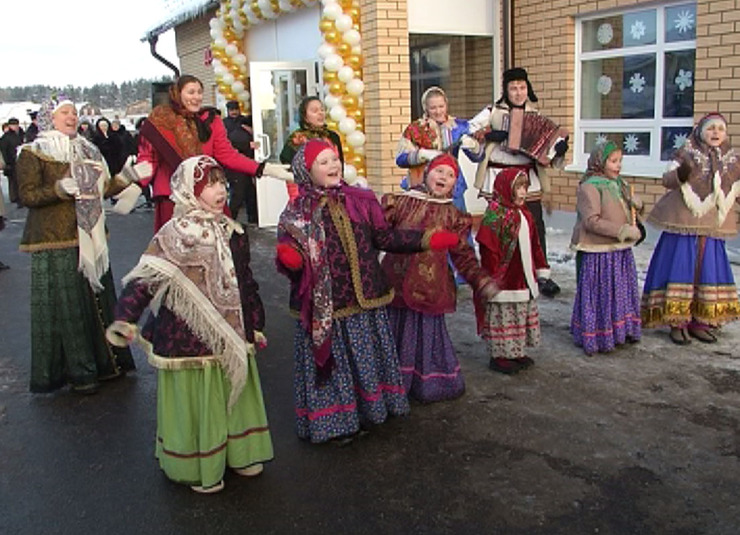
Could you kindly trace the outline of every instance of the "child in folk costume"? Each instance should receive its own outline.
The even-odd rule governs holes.
[[[524,348],[538,345],[540,341],[539,317],[536,302],[538,295],[538,280],[549,278],[550,270],[546,262],[532,217],[525,203],[528,185],[527,173],[519,168],[507,168],[498,173],[493,184],[494,195],[485,213],[476,237],[480,247],[481,265],[493,278],[500,292],[486,303],[476,300],[476,312],[479,334],[488,342],[491,355],[489,366],[492,370],[506,374],[514,374],[534,364],[533,360],[524,354]]]
[[[116,309],[116,320],[107,333],[111,342],[123,345],[135,340],[144,346],[151,364],[158,368],[156,455],[165,474],[174,481],[191,485],[196,492],[210,493],[222,490],[226,465],[242,476],[257,476],[263,469],[262,463],[272,459],[273,452],[255,357],[255,343],[263,345],[264,310],[249,265],[250,255],[248,238],[241,226],[223,214],[226,199],[225,172],[212,157],[196,156],[182,162],[173,175],[171,185],[175,216],[157,232],[138,264],[124,279],[125,284]],[[155,313],[144,330],[144,341],[135,324],[149,305]]]
[[[637,342],[641,337],[640,299],[635,262],[631,247],[642,237],[636,218],[636,212],[643,207],[640,200],[631,195],[629,185],[620,177],[622,152],[614,142],[609,141],[591,153],[586,173],[577,190],[577,221],[572,234],[571,247],[577,251],[577,285],[571,324],[571,333],[575,342],[588,356],[598,352],[608,352],[624,342]]]
[[[282,213],[278,228],[277,266],[291,281],[290,309],[299,317],[295,335],[295,392],[297,431],[300,438],[316,442],[335,440],[341,445],[350,441],[363,424],[380,424],[390,415],[406,415],[409,410],[386,306],[393,298],[393,292],[378,262],[378,250],[416,252],[429,248],[446,249],[459,243],[458,234],[442,231],[394,230],[385,221],[381,207],[372,191],[348,186],[342,181],[341,164],[335,148],[323,140],[311,139],[297,150],[292,166],[299,192]]]
[[[411,255],[387,253],[381,263],[395,291],[395,297],[388,309],[398,352],[405,389],[410,397],[422,402],[431,402],[456,398],[463,394],[465,387],[460,367],[446,327],[444,314],[455,312],[456,288],[446,252],[430,250]],[[421,230],[434,227],[453,231],[463,239],[449,251],[450,260],[475,290],[487,299],[496,293],[496,285],[479,266],[473,249],[465,238],[470,234],[472,221],[470,215],[463,213],[452,204],[452,192],[458,172],[458,162],[449,154],[444,154],[433,159],[427,166],[422,184],[404,193],[384,195],[383,202],[387,221],[395,228]]]
[[[691,336],[706,344],[716,342],[718,334],[716,327],[740,317],[740,310],[735,283],[726,252],[725,239],[737,235],[734,207],[740,188],[740,158],[727,139],[727,125],[723,116],[712,112],[701,119],[685,143],[676,153],[670,168],[663,176],[663,184],[668,190],[658,201],[647,220],[664,230],[653,253],[646,278],[642,300],[642,320],[645,327],[668,325],[671,329],[669,338],[678,345],[689,344]]]

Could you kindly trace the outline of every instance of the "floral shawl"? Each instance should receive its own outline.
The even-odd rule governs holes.
[[[314,185],[305,162],[305,145],[301,145],[293,159],[292,170],[300,195],[289,203],[281,215],[278,226],[278,241],[293,243],[303,255],[304,264],[300,276],[298,296],[301,301],[300,317],[302,325],[311,335],[316,365],[321,375],[325,375],[334,367],[331,355],[331,338],[333,315],[332,284],[330,265],[326,253],[326,235],[323,212],[325,206],[342,213],[346,213],[352,222],[370,221],[379,228],[386,225],[382,211],[369,213],[367,206],[380,206],[362,201],[376,196],[372,191],[349,186],[344,183],[334,188],[324,188]]]
[[[602,196],[606,193],[621,203],[627,217],[628,221],[633,219],[630,207],[631,205],[631,198],[629,186],[620,175],[615,179],[607,178],[605,170],[605,163],[609,155],[619,148],[613,141],[608,141],[593,151],[589,157],[587,165],[587,169],[581,182],[593,185]]]
[[[216,215],[205,211],[200,207],[194,194],[194,183],[207,178],[209,168],[219,166],[209,155],[187,158],[173,174],[171,185],[175,211],[173,218],[157,232],[137,265],[123,280],[124,285],[133,280],[140,280],[147,284],[154,297],[150,306],[156,312],[163,305],[184,321],[193,332],[213,351],[232,386],[228,405],[230,409],[240,395],[247,378],[247,357],[253,350],[245,335],[242,304],[229,242],[232,232],[244,232],[240,225],[223,214]]]

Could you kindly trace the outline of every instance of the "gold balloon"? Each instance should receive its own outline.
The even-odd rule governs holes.
[[[231,29],[232,28],[226,28],[223,32],[223,37],[227,40],[225,41],[230,42],[235,41],[236,37],[234,33]]]
[[[271,0],[271,4],[272,10],[276,13],[282,13],[282,10],[280,9],[279,2],[278,0]]]
[[[326,123],[328,129],[335,131],[338,131],[338,123],[332,120],[328,120]]]
[[[323,33],[325,41],[332,44],[339,44],[342,40],[342,34],[335,30],[331,30]]]
[[[367,177],[366,167],[364,166],[362,166],[357,168],[357,172],[358,176],[363,176]]]
[[[354,119],[357,123],[359,125],[363,123],[364,121],[364,111],[361,107],[357,106],[359,107],[353,111],[349,116]]]
[[[355,69],[354,72],[355,77],[361,79],[362,79],[363,75],[362,69]]]
[[[223,61],[226,56],[225,52],[221,49],[217,48],[213,48],[215,49],[212,49],[212,54],[213,58]]]
[[[358,100],[355,96],[347,94],[343,94],[341,97],[341,102],[343,106],[348,113],[353,113],[357,109],[358,105]]]
[[[365,166],[364,165],[364,156],[360,155],[355,155],[349,160],[351,164],[357,168]]]
[[[346,63],[354,69],[359,69],[361,68],[363,63],[363,59],[361,55],[356,54],[352,54],[347,60]]]
[[[343,95],[345,91],[345,88],[343,83],[339,81],[336,81],[330,84],[329,85],[329,91],[332,95],[339,96]]]
[[[340,56],[345,57],[349,56],[351,52],[351,45],[348,44],[344,42],[341,43],[336,46],[336,51]]]
[[[336,32],[335,21],[327,18],[322,18],[319,24],[319,28],[322,33],[329,32]]]
[[[361,31],[361,28],[359,22],[355,22],[354,24],[353,22],[353,29],[359,32]]]
[[[340,4],[345,11],[352,8],[354,3],[353,0],[340,0]]]
[[[324,70],[323,75],[323,79],[325,83],[330,83],[334,82],[338,80],[338,77],[337,72],[329,71]]]
[[[352,17],[354,23],[359,24],[360,20],[360,11],[359,7],[355,7],[353,6],[348,10],[348,14]]]

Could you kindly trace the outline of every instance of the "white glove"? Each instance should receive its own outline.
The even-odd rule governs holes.
[[[113,197],[117,201],[112,210],[116,213],[124,215],[129,214],[135,206],[142,192],[142,188],[135,183],[131,183],[122,191]]]
[[[267,162],[269,163],[265,163],[263,170],[263,176],[270,176],[282,180],[289,182],[294,182],[293,174],[289,171],[291,166],[287,164],[276,164]]]
[[[263,349],[267,347],[267,339],[265,335],[260,331],[259,331],[254,330],[254,335],[255,343],[259,349]]]
[[[133,169],[138,176],[140,180],[150,178],[153,174],[154,170],[152,164],[147,161],[142,161],[132,166]]]
[[[418,154],[418,159],[421,163],[425,163],[430,161],[442,154],[442,151],[430,149],[419,149]]]
[[[478,141],[474,138],[469,136],[464,136],[461,141],[460,146],[464,149],[477,153],[480,149],[480,145]]]
[[[68,195],[74,197],[80,194],[80,189],[75,179],[70,177],[59,179],[59,185],[62,190]]]
[[[120,347],[126,347],[133,341],[136,336],[137,331],[137,327],[133,324],[118,320],[115,320],[106,330],[106,338],[113,346]]]

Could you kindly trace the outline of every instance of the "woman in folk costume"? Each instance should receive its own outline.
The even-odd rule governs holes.
[[[726,253],[725,239],[737,235],[734,207],[740,188],[740,160],[736,151],[730,146],[725,118],[717,113],[711,113],[701,119],[684,145],[677,151],[670,168],[663,176],[663,184],[668,190],[656,204],[647,220],[664,229],[652,256],[643,291],[642,306],[642,320],[645,327],[667,325],[671,328],[670,337],[673,342],[680,345],[690,343],[690,336],[707,343],[717,342],[718,332],[716,327],[740,317],[740,308],[734,279]]]
[[[401,183],[402,188],[406,189],[423,183],[423,174],[426,164],[444,151],[450,152],[457,160],[461,146],[472,161],[480,161],[480,143],[468,135],[469,128],[468,121],[448,115],[448,100],[446,94],[441,88],[434,86],[427,89],[422,96],[421,102],[423,111],[423,116],[406,127],[399,142],[396,157],[396,165],[410,170]],[[466,180],[458,166],[457,178],[452,192],[453,204],[462,211],[466,211],[464,196],[467,186]]]
[[[344,162],[341,140],[338,134],[327,127],[325,123],[326,113],[320,98],[315,96],[311,96],[302,100],[299,106],[299,128],[291,133],[279,156],[281,163],[290,165],[298,149],[309,140],[318,138],[328,141],[336,148],[342,167]],[[286,182],[290,201],[298,195],[298,186],[290,182]]]
[[[571,325],[571,333],[575,342],[588,356],[598,352],[608,352],[624,342],[636,342],[641,338],[640,299],[636,268],[632,248],[642,236],[637,224],[636,215],[643,203],[631,194],[629,185],[620,176],[623,153],[614,142],[609,141],[592,152],[588,161],[587,171],[577,190],[577,221],[572,234],[571,247],[576,250],[577,282]]]
[[[549,277],[550,271],[539,243],[538,234],[531,215],[525,203],[529,181],[525,170],[510,167],[497,174],[493,186],[493,197],[485,213],[476,237],[480,246],[481,266],[494,280],[500,292],[485,303],[480,300],[475,301],[479,334],[488,342],[491,356],[489,365],[492,370],[506,374],[515,374],[535,363],[524,352],[525,347],[539,346],[540,338],[539,316],[536,301],[538,294],[538,280]]]
[[[459,235],[443,231],[394,230],[385,221],[381,207],[372,191],[346,185],[342,180],[341,165],[335,148],[323,140],[312,139],[301,147],[294,158],[292,168],[301,194],[288,204],[281,216],[278,228],[277,267],[291,282],[290,308],[298,318],[295,335],[295,392],[297,433],[300,438],[316,442],[335,440],[341,445],[351,440],[362,425],[383,423],[389,415],[406,415],[409,410],[386,308],[394,294],[378,262],[379,250],[395,252],[416,252],[429,248],[446,249],[457,244]]]
[[[456,305],[456,287],[453,274],[444,251],[431,250],[412,254],[387,253],[381,264],[395,291],[395,296],[389,307],[389,314],[400,362],[405,389],[410,397],[422,402],[431,402],[456,398],[464,394],[465,386],[459,363],[445,324],[445,314],[454,312]],[[441,228],[453,232],[462,238],[457,245],[449,250],[449,256],[453,264],[483,299],[495,296],[496,287],[491,278],[480,268],[473,249],[465,238],[471,233],[472,218],[452,205],[451,195],[458,173],[457,161],[450,154],[442,154],[431,161],[426,167],[423,183],[404,193],[384,195],[383,202],[387,221],[395,228],[425,231],[429,228]]]
[[[109,339],[122,346],[136,340],[144,347],[150,363],[158,369],[156,455],[165,474],[174,481],[190,485],[197,492],[211,493],[222,490],[226,465],[242,476],[255,476],[262,472],[264,462],[272,459],[273,452],[255,356],[255,344],[264,345],[264,310],[249,266],[250,256],[248,237],[241,226],[223,213],[227,197],[224,171],[212,157],[199,156],[187,159],[179,165],[172,178],[172,198],[175,204],[174,216],[154,237],[137,265],[124,279],[124,286],[116,310],[116,321],[108,330]],[[148,306],[154,311],[141,337],[135,324]]]
[[[100,151],[77,132],[77,110],[72,100],[59,96],[45,100],[39,113],[40,135],[32,142],[21,147],[17,162],[19,193],[23,205],[29,208],[20,249],[31,253],[31,373],[30,388],[32,392],[49,392],[69,383],[75,392],[95,393],[99,380],[117,377],[136,367],[129,351],[112,348],[105,339],[105,328],[112,322],[115,293],[109,262],[103,199],[122,191],[129,185],[118,175],[112,180]]]
[[[142,173],[141,187],[152,185],[152,196],[155,206],[155,233],[172,217],[174,204],[170,199],[170,179],[173,172],[184,159],[199,155],[210,155],[226,168],[257,177],[264,174],[291,181],[293,177],[282,166],[264,162],[260,164],[238,152],[230,143],[224,125],[215,108],[203,107],[203,83],[193,75],[182,75],[169,88],[169,103],[154,108],[140,129],[139,150],[137,161],[140,165],[145,162],[151,165],[147,173]]]

